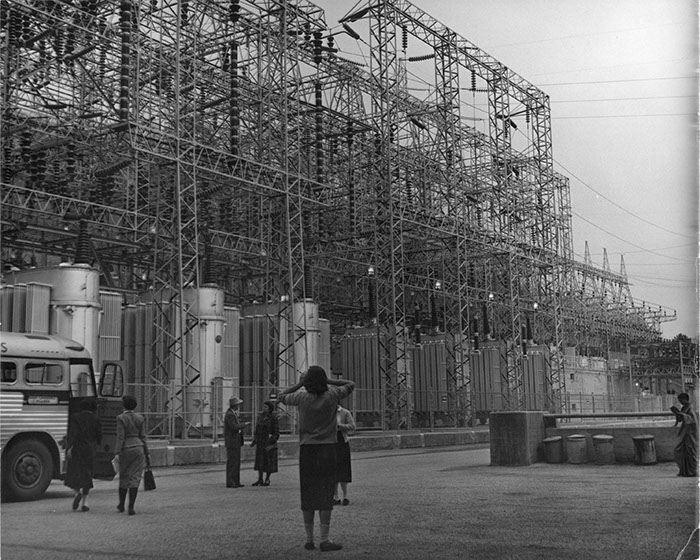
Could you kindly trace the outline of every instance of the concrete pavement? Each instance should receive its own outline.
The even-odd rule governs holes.
[[[696,480],[677,477],[673,462],[646,466],[623,464],[599,466],[538,463],[527,467],[490,467],[488,445],[382,450],[354,453],[350,505],[334,508],[331,537],[345,546],[338,552],[306,551],[299,502],[297,462],[294,458],[283,459],[270,487],[250,487],[256,476],[250,463],[243,464],[243,489],[225,489],[222,464],[156,468],[157,491],[140,493],[135,517],[116,513],[116,483],[98,481],[90,499],[90,513],[71,512],[71,491],[53,482],[46,498],[35,502],[3,504],[1,514],[2,560],[20,560],[219,559],[308,559],[322,556],[340,559],[605,560],[691,560],[698,557],[697,524],[698,489]]]

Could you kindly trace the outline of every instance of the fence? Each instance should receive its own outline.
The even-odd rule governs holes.
[[[180,384],[172,382],[168,384],[129,384],[129,391],[137,397],[139,411],[145,416],[148,437],[154,439],[210,439],[215,441],[223,437],[222,421],[230,396],[237,395],[244,401],[238,411],[242,421],[250,421],[253,426],[265,403],[276,390],[270,386],[235,386],[218,380],[210,385],[190,385],[185,388]],[[456,398],[445,391],[428,389],[424,391],[411,391],[408,399],[410,410],[406,410],[400,428],[432,429],[458,426],[457,418],[463,418],[462,424],[486,423],[490,412],[505,409],[503,395],[496,392],[476,392],[460,394]],[[564,393],[555,412],[564,414],[595,413],[664,412],[677,402],[675,395],[615,396],[600,394]],[[363,389],[359,388],[342,404],[352,412],[360,430],[380,430],[384,428],[384,395],[382,389]],[[552,397],[541,393],[527,393],[518,401],[520,410],[547,410]],[[292,434],[297,432],[297,408],[279,405],[280,432]]]

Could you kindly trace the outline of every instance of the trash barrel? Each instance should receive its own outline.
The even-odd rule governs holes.
[[[587,461],[586,436],[581,434],[573,434],[566,437],[566,442],[567,462],[574,464],[586,463]]]
[[[632,437],[634,444],[636,463],[642,465],[649,465],[657,463],[656,451],[655,447],[654,436],[650,434],[644,434]]]
[[[563,463],[563,440],[562,436],[552,436],[546,438],[543,440],[545,452],[545,459],[547,463]]]
[[[615,454],[613,444],[614,439],[612,435],[599,434],[592,436],[594,452],[594,462],[599,465],[612,464],[616,462]]]

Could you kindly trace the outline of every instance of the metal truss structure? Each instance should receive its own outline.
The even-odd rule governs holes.
[[[553,171],[549,99],[546,94],[435,19],[404,0],[371,0],[330,28],[321,9],[305,0],[0,0],[2,100],[1,152],[3,265],[50,264],[73,253],[76,240],[90,238],[86,254],[101,268],[103,285],[136,298],[145,291],[161,308],[162,344],[170,350],[168,362],[155,364],[150,377],[163,381],[183,371],[195,376],[180,343],[197,316],[171,313],[187,287],[219,285],[230,303],[280,301],[278,316],[270,316],[270,384],[277,384],[279,368],[304,346],[305,317],[294,317],[294,348],[279,348],[279,328],[295,302],[314,299],[338,336],[351,324],[376,324],[380,346],[379,369],[385,389],[388,428],[410,417],[408,348],[425,332],[445,334],[447,377],[455,416],[469,410],[469,352],[481,336],[503,340],[503,390],[510,409],[521,406],[522,354],[529,339],[549,345],[547,377],[553,397],[564,388],[563,346],[608,347],[622,341],[659,339],[659,322],[671,318],[665,310],[633,300],[624,269],[617,273],[574,260],[568,179]],[[341,37],[370,52],[362,62],[337,46]]]

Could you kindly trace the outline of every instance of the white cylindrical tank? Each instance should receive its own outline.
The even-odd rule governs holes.
[[[98,357],[98,338],[101,307],[99,289],[99,271],[87,264],[72,264],[43,269],[33,269],[23,270],[12,273],[8,279],[10,283],[41,283],[51,285],[49,332],[78,342],[84,346],[96,361]]]

